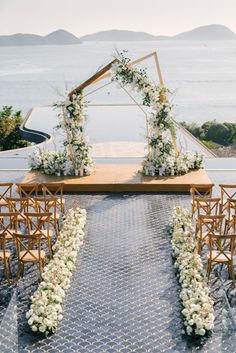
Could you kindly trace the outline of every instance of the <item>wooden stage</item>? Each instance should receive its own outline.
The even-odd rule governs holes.
[[[145,176],[138,172],[141,168],[141,166],[137,164],[98,164],[95,171],[92,175],[83,177],[66,177],[48,176],[36,171],[32,171],[28,173],[22,182],[25,183],[53,183],[64,182],[65,184],[64,188],[65,192],[114,192],[188,192],[191,184],[195,184],[202,185],[202,189],[209,187],[212,183],[205,170],[201,169],[201,170],[192,171],[185,175],[172,177],[155,177]]]

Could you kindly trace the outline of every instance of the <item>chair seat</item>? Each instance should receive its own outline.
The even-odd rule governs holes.
[[[22,262],[39,262],[39,256],[38,250],[30,250],[30,252],[26,251],[20,251],[19,257]],[[44,259],[46,255],[45,252],[46,251],[41,250],[41,259]]]
[[[22,216],[24,215],[19,214],[17,215],[17,219],[20,223],[22,221],[26,221],[26,217]]]
[[[218,202],[222,205],[226,204],[228,200],[227,198],[222,200],[221,200]]]
[[[12,240],[13,238],[12,234],[16,233],[18,234],[22,234],[22,233],[21,231],[17,231],[14,229],[10,229],[11,228],[7,229],[7,230],[5,238],[7,240]]]
[[[213,219],[209,219],[205,218],[204,219],[205,224],[207,222],[208,223],[212,223],[213,221]],[[196,223],[199,219],[198,216],[197,218],[196,216]]]
[[[7,206],[8,205],[7,201],[6,201],[2,199],[0,201],[0,206]]]
[[[55,214],[55,218],[53,214],[51,215],[50,219],[54,220],[53,219],[59,220],[60,219],[60,215],[61,214],[57,213]],[[43,222],[47,220],[47,216],[43,217],[42,216],[40,220]]]
[[[221,253],[220,252],[216,250],[213,250],[212,253],[212,262],[218,262],[220,263],[227,262],[231,261],[231,253],[229,251],[225,251],[225,255],[226,253],[228,257],[228,259],[224,254],[224,253],[219,254]],[[208,253],[207,256],[208,260],[210,257],[210,253]],[[220,254],[219,256],[216,255]]]
[[[6,258],[10,258],[11,254],[10,251],[5,251],[5,254]],[[0,251],[0,260],[3,260],[3,251]]]
[[[42,238],[46,237],[45,238],[49,237],[51,238],[53,237],[53,233],[52,230],[40,229],[40,231],[36,232],[38,231],[30,230],[30,234],[32,235],[36,233],[40,233],[39,232],[43,234]]]

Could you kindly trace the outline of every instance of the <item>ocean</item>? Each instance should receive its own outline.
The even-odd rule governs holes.
[[[87,42],[77,45],[60,46],[10,47],[0,47],[0,108],[4,105],[13,105],[15,109],[21,109],[24,114],[32,107],[51,104],[58,100],[65,91],[73,88],[86,79],[105,64],[112,60],[116,50],[128,50],[128,55],[133,59],[157,50],[165,85],[171,90],[174,107],[174,118],[179,121],[198,122],[215,119],[219,121],[236,122],[236,41],[212,41],[208,42],[188,41],[159,41],[157,42],[120,42],[115,44],[108,42]],[[91,98],[91,103],[123,102],[121,90],[115,89],[112,96],[107,88],[105,92],[100,92]],[[153,61],[147,60],[144,64],[154,81],[156,80],[155,66]]]

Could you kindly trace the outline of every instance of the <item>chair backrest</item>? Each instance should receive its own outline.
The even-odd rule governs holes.
[[[46,230],[49,234],[50,226],[50,221],[52,213],[38,213],[35,212],[31,213],[26,213],[24,214],[26,218],[27,222],[27,226],[28,232],[29,233],[33,235],[36,234],[41,234],[42,236],[46,236],[45,235],[42,231],[42,224],[43,226],[43,230]]]
[[[3,201],[7,202],[7,197],[12,197],[12,195],[13,183],[0,183],[0,202]]]
[[[43,183],[41,185],[43,197],[45,198],[49,197],[50,198],[57,198],[57,201],[60,211],[63,209],[63,199],[64,183]]]
[[[17,188],[17,192],[21,198],[31,198],[38,195],[38,183],[18,183],[16,184]]]
[[[214,236],[215,235],[219,233],[222,234],[223,226],[224,218],[225,220],[225,215],[221,214],[222,215],[200,215],[198,219],[199,221],[199,227],[200,237],[204,238],[203,237],[203,235],[204,233],[204,237],[208,237],[210,234]]]
[[[209,236],[209,260],[212,262],[220,262],[224,263],[226,261],[230,262],[232,260],[233,262],[233,259],[235,247],[236,234],[226,235],[221,234],[216,236],[212,235]]]
[[[34,198],[37,212],[40,213],[51,213],[52,217],[56,217],[57,209],[57,198],[55,197],[45,197],[41,198],[37,197],[38,198]]]
[[[17,216],[20,214],[17,212],[0,212],[0,218],[3,218],[4,221],[0,223],[0,235],[11,236],[13,236],[13,233],[17,233],[18,231],[18,220]]]
[[[192,184],[190,187],[190,192],[192,199],[193,200],[194,200],[198,198],[205,198],[209,197],[210,198],[212,197],[212,193],[214,185],[214,184],[210,186],[207,188],[205,188],[201,185],[196,184]]]
[[[14,197],[10,197],[12,198],[7,198],[8,204],[9,204],[9,208],[11,212],[18,212],[22,214],[29,211],[29,198],[24,198]]]
[[[33,261],[37,261],[42,258],[41,257],[41,233],[29,234],[20,234],[14,233],[13,235],[15,239],[18,260],[21,261],[25,259],[29,255]],[[37,250],[37,252],[36,253],[31,250]]]
[[[196,202],[197,214],[198,216],[203,215],[218,215],[220,210],[220,203],[221,199],[219,198],[198,198],[194,201]]]
[[[221,192],[221,197],[222,211],[225,211],[227,208],[227,201],[230,199],[232,199],[236,198],[236,184],[219,184],[219,185]]]

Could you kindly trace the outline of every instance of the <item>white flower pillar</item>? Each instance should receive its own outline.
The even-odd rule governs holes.
[[[141,96],[143,105],[150,108],[150,115],[148,119],[148,133],[147,137],[148,147],[148,153],[143,162],[143,173],[147,175],[174,175],[183,174],[192,169],[201,168],[202,158],[197,154],[184,153],[180,154],[178,153],[175,141],[175,129],[173,117],[171,112],[172,107],[167,98],[168,90],[163,86],[163,82],[161,76],[161,85],[155,85],[148,77],[146,70],[135,68],[131,65],[130,59],[125,57],[121,52],[112,67],[113,76],[112,80],[117,82],[123,86],[138,92]],[[160,72],[159,64],[156,56],[157,67]]]
[[[61,113],[59,115],[60,122],[59,127],[64,131],[66,136],[66,140],[64,144],[66,148],[68,158],[69,158],[72,164],[73,170],[73,174],[78,175],[80,170],[81,177],[85,174],[90,174],[90,170],[93,164],[89,154],[90,154],[90,146],[84,132],[84,125],[87,118],[87,104],[83,97],[82,92],[79,92],[68,95],[68,97],[65,101],[55,105],[61,109]]]

